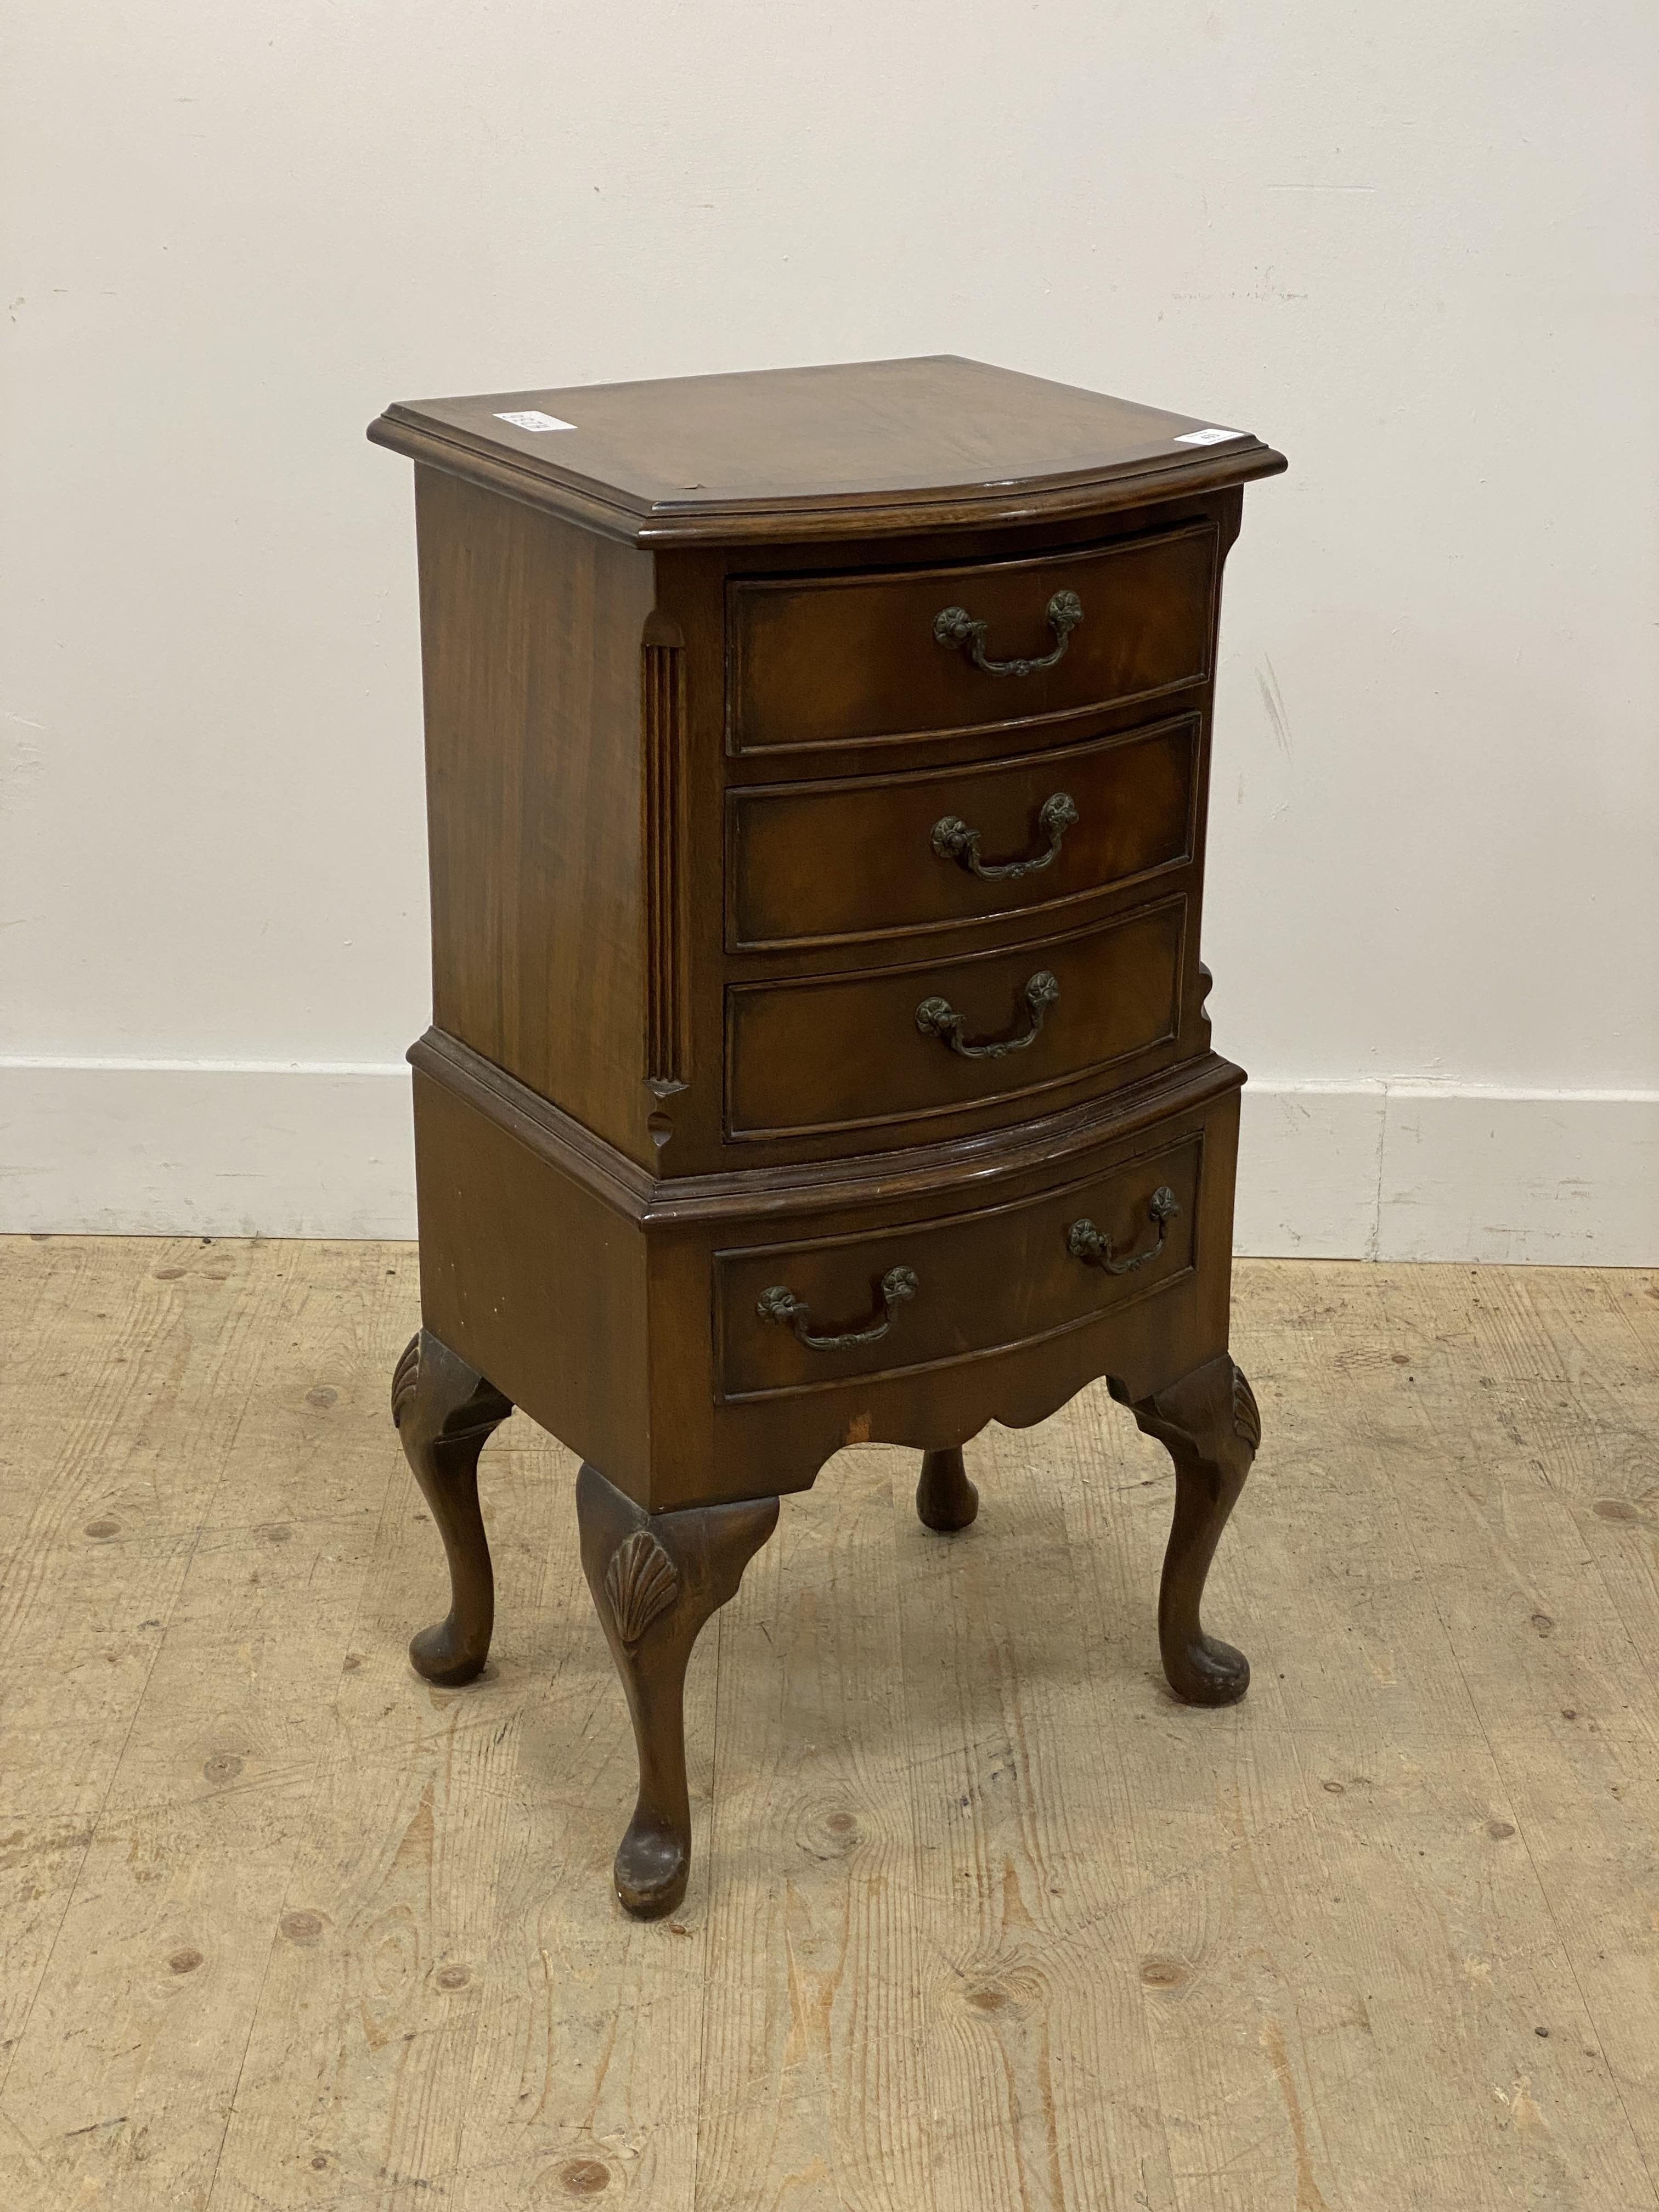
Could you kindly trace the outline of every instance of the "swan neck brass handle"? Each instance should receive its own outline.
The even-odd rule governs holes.
[[[1037,971],[1025,983],[1022,994],[1030,1016],[1030,1026],[1021,1035],[973,1045],[966,1042],[967,1018],[941,997],[927,997],[915,1008],[915,1025],[923,1035],[939,1036],[957,1054],[969,1060],[994,1060],[1028,1048],[1042,1031],[1046,1011],[1058,1001],[1060,989],[1056,977],[1049,971]]]
[[[1071,635],[1085,617],[1082,605],[1076,592],[1065,589],[1053,593],[1045,610],[1045,619],[1057,639],[1051,652],[1039,658],[994,660],[986,657],[985,642],[988,623],[972,618],[965,609],[957,605],[942,610],[934,618],[933,633],[937,644],[950,649],[963,649],[973,665],[990,676],[1022,678],[1052,668],[1064,657]]]
[[[1148,1204],[1148,1218],[1158,1227],[1157,1243],[1129,1256],[1114,1257],[1112,1239],[1085,1218],[1073,1222],[1067,1231],[1067,1249],[1071,1255],[1112,1276],[1121,1276],[1142,1268],[1158,1258],[1164,1249],[1168,1222],[1181,1212],[1171,1188],[1164,1185],[1154,1192]]]
[[[894,1308],[917,1295],[918,1279],[913,1269],[897,1265],[883,1276],[878,1288],[879,1310],[871,1323],[858,1330],[816,1335],[808,1328],[811,1309],[783,1285],[767,1288],[757,1303],[757,1312],[763,1321],[791,1327],[799,1343],[814,1352],[842,1351],[875,1343],[885,1336],[891,1326]]]
[[[1048,868],[1059,855],[1065,832],[1076,824],[1080,817],[1075,802],[1065,792],[1056,792],[1045,801],[1038,814],[1038,825],[1048,836],[1047,849],[1035,855],[1004,863],[982,862],[979,852],[981,833],[955,817],[944,817],[933,825],[931,834],[932,850],[939,859],[957,860],[969,873],[987,882],[1013,880]]]

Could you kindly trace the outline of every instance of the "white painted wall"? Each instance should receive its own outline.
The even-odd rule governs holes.
[[[1207,939],[1218,1040],[1256,1075],[1240,1211],[1247,1249],[1659,1260],[1659,915],[1655,168],[1659,19],[1650,0],[1113,4],[1098,0],[701,0],[701,5],[243,0],[14,7],[0,126],[6,210],[0,791],[0,1206],[9,1226],[383,1231],[409,1223],[404,1048],[428,1009],[410,471],[361,435],[391,397],[951,349],[1258,429],[1291,455],[1292,474],[1254,491],[1228,582]]]

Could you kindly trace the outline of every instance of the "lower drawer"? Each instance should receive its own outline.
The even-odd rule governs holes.
[[[1203,1137],[1193,1134],[1142,1158],[1019,1201],[878,1232],[717,1253],[714,1261],[717,1391],[724,1402],[831,1389],[849,1380],[902,1374],[1016,1346],[1086,1325],[1108,1309],[1168,1289],[1193,1272]]]

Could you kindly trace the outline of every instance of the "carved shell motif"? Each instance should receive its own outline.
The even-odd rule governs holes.
[[[419,1381],[421,1339],[418,1332],[409,1342],[395,1366],[392,1387],[392,1415],[394,1426],[399,1426],[404,1413],[416,1396]]]
[[[605,1573],[605,1589],[620,1638],[630,1650],[640,1642],[652,1622],[675,1601],[679,1587],[678,1571],[665,1549],[647,1530],[637,1529],[615,1552]]]
[[[1251,1388],[1244,1374],[1235,1366],[1232,1382],[1232,1413],[1235,1432],[1254,1454],[1259,1447],[1261,1436],[1261,1422],[1259,1412]]]

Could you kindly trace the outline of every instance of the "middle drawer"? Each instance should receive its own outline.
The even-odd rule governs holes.
[[[781,1139],[901,1122],[1024,1099],[1173,1043],[1179,1032],[1187,899],[1181,894],[1094,927],[988,953],[849,975],[727,986],[726,1101],[728,1133],[734,1138]]]
[[[1069,902],[1186,865],[1193,852],[1200,720],[1187,715],[1087,744],[924,773],[729,790],[726,803],[726,944],[730,950],[774,950],[961,926]]]

